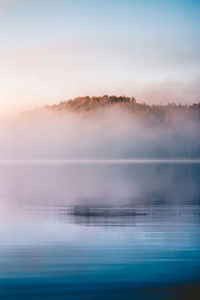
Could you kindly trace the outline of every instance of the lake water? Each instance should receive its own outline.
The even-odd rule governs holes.
[[[1,163],[0,168],[0,299],[78,299],[116,299],[200,299],[200,164],[189,162],[122,162],[83,163],[79,162],[73,163]]]

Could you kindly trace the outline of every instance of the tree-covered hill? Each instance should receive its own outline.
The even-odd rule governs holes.
[[[5,126],[4,133],[0,137],[0,156],[4,158],[25,158],[72,159],[108,159],[169,158],[200,158],[200,104],[186,105],[169,104],[167,105],[149,105],[137,102],[134,98],[110,96],[103,96],[101,97],[82,97],[37,109],[31,112],[27,112],[8,122],[7,127]]]
[[[122,109],[131,113],[133,113],[143,117],[152,117],[160,120],[167,121],[171,117],[177,114],[182,114],[190,116],[194,114],[196,117],[200,118],[200,103],[189,105],[170,103],[166,105],[161,104],[159,105],[149,105],[145,103],[138,103],[134,97],[116,96],[112,96],[104,95],[106,96],[95,97],[91,97],[87,96],[83,97],[78,97],[72,100],[67,100],[51,106],[46,106],[46,108],[56,110],[68,110],[76,112],[87,113],[89,114],[104,110],[108,110],[112,108],[117,109]]]

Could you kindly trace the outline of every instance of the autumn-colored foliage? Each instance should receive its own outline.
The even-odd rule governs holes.
[[[172,118],[178,114],[183,114],[188,116],[193,115],[198,118],[200,118],[200,103],[196,104],[188,105],[170,103],[166,105],[149,105],[145,103],[138,103],[134,97],[116,96],[112,96],[104,95],[106,96],[95,97],[91,97],[87,96],[83,97],[79,97],[72,100],[63,101],[58,104],[46,107],[49,109],[58,110],[68,110],[76,112],[86,113],[90,114],[95,113],[98,111],[107,110],[113,108],[119,109],[119,108],[142,117],[156,119],[162,121],[168,122]]]

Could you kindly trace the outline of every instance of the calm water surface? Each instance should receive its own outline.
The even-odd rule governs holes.
[[[200,299],[200,163],[168,163],[135,163],[69,164],[1,164],[0,169],[0,299],[132,299]]]

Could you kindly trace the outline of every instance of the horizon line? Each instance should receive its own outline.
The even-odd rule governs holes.
[[[3,160],[3,159],[0,160],[0,164],[141,164],[162,163],[160,164],[171,163],[175,163],[179,164],[183,163],[188,164],[190,163],[195,164],[200,164],[200,158],[192,158],[188,159],[184,158],[175,158],[173,159],[7,159]]]

